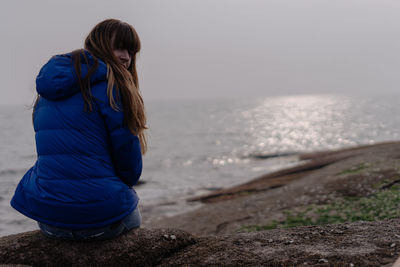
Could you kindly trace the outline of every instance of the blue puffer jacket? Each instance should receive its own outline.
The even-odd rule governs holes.
[[[43,223],[63,228],[78,229],[102,227],[116,222],[126,216],[136,208],[139,199],[131,186],[136,185],[142,170],[142,160],[139,140],[123,123],[123,112],[111,108],[107,94],[107,68],[105,63],[100,60],[97,70],[91,77],[91,90],[93,97],[93,112],[84,112],[84,102],[78,84],[72,61],[71,54],[54,56],[41,70],[36,80],[37,90],[41,97],[34,111],[34,125],[37,154],[37,162],[22,178],[11,201],[11,205],[26,216]],[[86,52],[89,59],[89,64],[82,63],[82,77],[86,74],[94,59]]]

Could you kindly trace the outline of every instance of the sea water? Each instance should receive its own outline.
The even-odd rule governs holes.
[[[186,198],[210,192],[216,189],[242,183],[265,173],[297,164],[297,153],[346,147],[400,139],[400,107],[395,96],[365,97],[356,97],[329,95],[269,97],[253,99],[147,101],[149,151],[144,157],[144,167],[141,179],[144,183],[135,189],[139,195],[144,221],[172,215],[192,209],[199,204],[187,203]],[[0,236],[36,229],[35,222],[23,216],[11,208],[9,203],[17,184],[26,171],[33,165],[36,159],[34,136],[31,120],[31,108],[21,105],[16,106],[0,106]]]

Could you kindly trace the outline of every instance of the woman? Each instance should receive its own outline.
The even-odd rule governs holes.
[[[42,232],[49,237],[77,240],[105,239],[114,237],[140,226],[141,218],[138,206],[138,197],[132,187],[137,183],[142,171],[142,155],[146,150],[146,140],[144,134],[146,123],[143,101],[138,88],[138,77],[136,69],[136,56],[140,49],[140,41],[134,28],[128,24],[114,19],[108,19],[96,25],[86,38],[84,48],[68,54],[54,56],[42,68],[36,80],[37,91],[39,95],[34,107],[33,116],[37,153],[37,161],[21,180],[11,201],[11,205],[21,213],[37,221]]]

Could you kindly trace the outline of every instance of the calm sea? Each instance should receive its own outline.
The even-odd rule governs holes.
[[[370,98],[327,95],[306,96],[275,97],[243,100],[198,100],[147,102],[147,110],[149,122],[149,151],[144,158],[144,168],[142,179],[145,183],[136,188],[141,200],[141,205],[144,221],[185,211],[195,207],[184,200],[189,197],[244,182],[265,173],[281,168],[294,165],[298,162],[295,154],[299,152],[338,148],[400,139],[400,106],[397,101],[398,96],[385,96]],[[28,168],[32,166],[36,158],[33,129],[31,123],[31,110],[23,106],[0,106],[0,236],[35,229],[35,223],[12,209],[9,205],[15,187]]]

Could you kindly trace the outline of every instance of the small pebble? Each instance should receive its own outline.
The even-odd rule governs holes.
[[[393,243],[389,246],[392,248],[396,246],[396,245],[397,244]]]
[[[174,239],[175,241],[176,237],[175,235],[171,235],[170,237],[173,241]]]
[[[330,262],[326,259],[322,258],[323,259],[319,259],[318,262],[321,263],[326,263]]]
[[[353,267],[354,267],[354,264],[353,263],[349,263],[351,264],[348,266]]]

